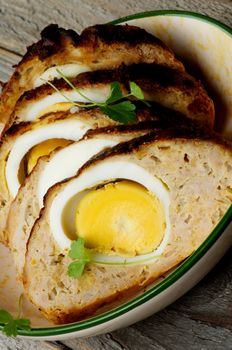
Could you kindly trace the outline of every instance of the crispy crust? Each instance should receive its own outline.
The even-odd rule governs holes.
[[[126,92],[129,88],[129,82],[134,81],[140,86],[149,100],[153,100],[170,108],[172,105],[174,110],[178,111],[193,119],[197,119],[212,127],[214,122],[214,108],[213,101],[210,99],[201,83],[185,72],[179,72],[178,70],[163,66],[154,64],[138,64],[129,66],[122,65],[119,69],[114,70],[100,70],[91,72],[83,73],[72,79],[72,83],[77,87],[86,89],[91,88],[103,87],[115,81],[119,81]],[[24,115],[24,108],[27,108],[29,103],[35,103],[45,97],[54,93],[54,89],[50,85],[46,84],[34,89],[26,92],[21,96],[16,104],[14,112],[11,117],[10,123],[17,122],[17,119]],[[57,79],[52,82],[57,89],[63,92],[71,91],[70,86],[62,79]]]
[[[91,137],[100,132],[105,133],[124,132],[134,130],[134,131],[141,130],[146,130],[146,129],[151,131],[159,129],[159,134],[162,130],[177,129],[181,129],[185,128],[189,130],[201,130],[207,133],[204,125],[198,121],[187,118],[181,114],[156,104],[152,103],[150,108],[144,108],[144,105],[137,105],[137,115],[138,123],[134,124],[127,125],[114,125],[107,127],[99,129],[92,129],[86,132],[85,137]]]
[[[77,77],[71,80],[74,86],[86,88],[90,88],[94,85],[108,84],[114,81],[118,81],[122,84],[126,84],[127,89],[129,81],[134,81],[140,84],[143,89],[148,90],[152,88],[151,83],[156,84],[160,86],[160,88],[173,87],[177,89],[190,90],[201,86],[200,82],[196,80],[188,74],[184,72],[180,72],[171,68],[154,64],[138,64],[129,66],[121,65],[118,69],[110,70],[100,70],[89,72],[79,74]],[[17,100],[16,110],[20,104],[36,99],[41,98],[54,93],[54,89],[48,84],[44,84],[44,85],[26,92]],[[58,90],[65,91],[70,90],[69,85],[62,79],[55,79],[53,83]]]
[[[58,26],[57,24],[50,24],[41,31],[41,39],[37,42],[29,46],[25,55],[16,67],[28,61],[38,57],[39,60],[43,61],[48,57],[53,55],[63,49],[61,47],[68,45],[77,46],[80,41],[80,37],[75,31],[70,29],[68,30]]]
[[[71,45],[74,47],[87,47],[92,50],[100,45],[116,45],[120,43],[125,43],[125,45],[132,46],[144,44],[158,45],[172,53],[172,52],[161,40],[150,34],[143,29],[130,25],[118,26],[101,24],[89,27],[83,30],[83,32],[79,35],[72,29],[67,30],[55,24],[50,24],[41,31],[41,40],[34,44],[28,47],[26,55],[23,58],[18,65],[31,59],[37,57],[42,61],[60,51],[66,45]]]
[[[180,139],[180,138],[184,140],[188,139],[201,140],[209,140],[221,145],[231,150],[231,145],[226,141],[222,140],[220,136],[213,132],[210,132],[205,128],[200,125],[195,125],[181,125],[178,129],[174,126],[168,129],[164,130],[162,129],[150,132],[145,135],[138,137],[130,141],[124,142],[112,148],[100,153],[86,162],[83,166],[78,172],[77,177],[88,168],[93,166],[99,162],[107,158],[118,156],[124,154],[129,154],[140,151],[140,148],[147,147],[152,143],[159,140],[169,140]]]
[[[158,39],[140,28],[126,25],[122,26],[104,25],[98,25],[91,27],[85,29],[80,36],[72,30],[66,30],[53,24],[45,28],[41,33],[41,40],[29,47],[26,54],[17,66],[15,71],[9,81],[4,87],[1,97],[0,108],[0,121],[6,123],[13,110],[15,103],[22,93],[33,88],[34,81],[38,77],[47,69],[53,66],[70,63],[79,63],[87,65],[93,70],[107,68],[117,68],[122,62],[128,64],[143,62],[151,62],[161,63],[176,68],[181,71],[185,70],[183,64],[177,60],[170,49]]]

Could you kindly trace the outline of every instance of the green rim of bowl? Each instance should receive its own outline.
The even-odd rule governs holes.
[[[153,287],[125,304],[105,313],[83,321],[66,325],[46,328],[34,328],[29,331],[18,330],[18,334],[22,336],[39,337],[57,336],[59,335],[71,333],[91,328],[112,320],[145,303],[171,286],[176,282],[190,270],[208,251],[220,237],[232,221],[232,204],[226,213],[209,236],[195,252],[189,257],[177,268],[164,279]],[[232,37],[232,29],[224,24],[210,17],[197,13],[185,11],[171,10],[159,10],[157,11],[150,11],[124,17],[111,22],[113,24],[117,24],[132,20],[157,16],[179,16],[197,19],[208,23],[215,26],[224,31]],[[0,331],[4,326],[0,325]]]
[[[215,26],[224,31],[231,36],[232,36],[232,28],[217,20],[211,17],[195,12],[176,10],[159,10],[155,11],[148,11],[139,13],[132,15],[127,16],[108,22],[111,24],[118,24],[132,20],[145,18],[149,17],[166,16],[171,16],[184,17],[196,19],[200,21],[206,22]]]

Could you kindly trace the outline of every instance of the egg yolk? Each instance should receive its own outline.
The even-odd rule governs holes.
[[[43,156],[45,155],[49,155],[52,151],[59,147],[63,147],[71,143],[69,142],[71,141],[64,139],[51,139],[43,142],[33,147],[29,152],[27,158],[27,173],[29,174],[33,169],[37,163],[38,159]]]
[[[76,228],[78,237],[84,238],[86,247],[96,249],[98,252],[112,254],[112,253],[121,254],[128,256],[133,256],[152,252],[161,242],[163,238],[165,227],[165,216],[163,208],[158,198],[152,194],[143,186],[131,181],[124,180],[118,182],[106,184],[105,186],[91,191],[84,196],[80,201],[77,207],[76,216]]]
[[[62,111],[66,111],[70,109],[70,108],[74,106],[74,104],[70,102],[59,102],[61,103],[56,103],[48,107],[43,109],[37,116],[37,118],[39,118],[44,115],[50,113],[54,113]]]

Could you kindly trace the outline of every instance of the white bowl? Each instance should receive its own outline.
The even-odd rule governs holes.
[[[141,292],[106,311],[102,309],[99,315],[80,322],[61,326],[54,326],[42,318],[36,309],[28,302],[24,300],[24,316],[31,319],[33,328],[29,331],[19,331],[19,336],[36,339],[42,338],[51,340],[72,338],[84,336],[91,336],[112,331],[119,328],[127,326],[144,318],[160,310],[180,297],[196,284],[218,261],[230,246],[232,242],[232,206],[205,241],[189,258],[167,275]],[[206,84],[214,98],[216,106],[217,121],[216,128],[227,138],[232,138],[232,71],[231,67],[232,47],[232,29],[211,18],[198,14],[187,12],[166,10],[149,12],[133,15],[114,21],[113,24],[127,23],[142,27],[162,40],[189,66],[198,73]],[[23,288],[16,280],[16,273],[8,249],[0,245],[1,268],[0,273],[0,307],[16,313],[18,300]]]

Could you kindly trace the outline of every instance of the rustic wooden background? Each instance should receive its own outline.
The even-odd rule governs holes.
[[[47,342],[17,339],[0,336],[0,350],[99,350],[180,350],[184,349],[197,350],[232,350],[232,249],[227,254],[211,273],[189,293],[161,312],[128,328],[104,335],[96,337],[59,342]],[[78,31],[87,26],[97,23],[102,23],[126,15],[148,10],[167,9],[181,9],[194,11],[209,15],[227,24],[232,26],[232,0],[217,1],[213,0],[136,0],[94,0],[0,0],[0,81],[6,81],[12,71],[12,64],[16,64],[25,52],[25,47],[38,39],[40,30],[49,23],[56,23],[67,28],[72,28]]]

